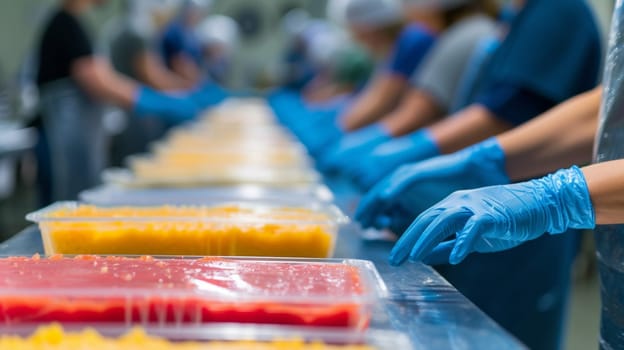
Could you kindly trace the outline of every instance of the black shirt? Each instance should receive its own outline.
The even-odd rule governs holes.
[[[38,55],[39,68],[37,78],[37,82],[39,86],[49,82],[65,78],[70,77],[71,73],[71,66],[77,59],[93,55],[93,50],[91,41],[79,20],[71,14],[61,9],[52,16],[43,30]]]

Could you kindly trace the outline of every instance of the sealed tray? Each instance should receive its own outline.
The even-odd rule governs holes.
[[[296,207],[254,202],[233,202],[210,206],[100,207],[69,202],[61,202],[26,216],[28,220],[38,223],[46,254],[117,254],[132,255],[263,256],[325,258],[332,256],[339,226],[349,221],[335,206],[313,203]]]
[[[105,206],[134,205],[144,206],[151,205],[208,205],[226,201],[257,201],[273,203],[281,203],[304,204],[316,201],[327,203],[333,202],[334,196],[326,185],[315,185],[307,187],[288,189],[270,188],[254,185],[245,185],[221,187],[175,188],[129,188],[107,184],[79,193],[79,200],[91,204]]]
[[[186,166],[191,165],[195,166],[199,164],[203,166],[210,165],[221,167],[230,166],[258,165],[280,167],[312,167],[312,163],[308,155],[300,150],[292,148],[279,148],[263,149],[259,147],[255,149],[251,147],[247,148],[220,148],[216,149],[204,148],[196,148],[198,149],[180,147],[176,148],[170,147],[164,144],[158,144],[153,146],[153,155],[146,158],[162,162],[174,166]],[[134,156],[128,158],[131,164]],[[140,158],[145,159],[145,155]]]
[[[195,187],[237,185],[257,185],[275,188],[294,188],[309,187],[319,183],[320,175],[315,171],[307,169],[279,169],[243,167],[237,167],[211,172],[205,169],[190,171],[186,169],[164,169],[149,165],[141,169],[145,172],[135,174],[128,169],[116,168],[108,169],[103,172],[102,177],[104,182],[129,187]]]
[[[50,258],[11,257],[0,259],[0,324],[15,326],[51,322],[89,324],[110,324],[119,326],[140,325],[151,325],[164,328],[199,325],[210,323],[236,323],[290,325],[308,327],[331,327],[349,329],[364,329],[368,326],[372,310],[376,302],[388,292],[372,262],[357,260],[332,260],[253,258],[198,258],[192,259],[139,257],[141,258],[80,256],[72,258],[58,255]]]
[[[255,128],[253,131],[246,128],[236,128],[246,130],[233,132],[231,128],[216,128],[208,129],[195,127],[195,125],[191,125],[183,128],[178,128],[169,132],[163,141],[169,145],[177,147],[209,147],[216,148],[249,146],[268,147],[303,147],[290,132],[283,131],[266,131],[266,128]],[[268,132],[270,137],[266,137]]]
[[[141,350],[145,349],[192,350],[326,350],[405,350],[413,348],[405,335],[397,332],[377,330],[370,330],[366,332],[347,332],[333,329],[313,330],[307,328],[281,327],[257,325],[252,326],[240,325],[220,325],[167,330],[160,328],[148,328],[136,327],[129,331],[125,328],[106,327],[62,326],[58,324],[39,326],[36,330],[25,333],[7,333],[0,337],[0,348],[13,349],[40,349],[42,345],[57,346],[53,349],[75,350],[82,349],[106,349]]]

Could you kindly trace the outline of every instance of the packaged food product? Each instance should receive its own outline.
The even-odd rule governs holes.
[[[76,331],[65,330],[59,323],[39,327],[32,335],[23,337],[12,335],[0,336],[0,348],[15,350],[141,350],[147,349],[152,350],[400,350],[409,350],[408,342],[397,342],[396,337],[402,339],[402,334],[373,333],[355,341],[344,340],[328,342],[321,333],[319,338],[310,340],[294,335],[284,336],[275,335],[272,340],[255,339],[255,334],[246,331],[238,336],[243,340],[221,340],[217,339],[201,341],[195,340],[170,341],[160,336],[150,334],[140,327],[136,327],[120,336],[104,336],[94,328],[86,328]],[[398,345],[403,347],[394,347]]]
[[[137,206],[160,205],[213,205],[219,203],[237,201],[250,202],[248,201],[275,203],[283,203],[287,205],[305,205],[311,202],[331,203],[334,198],[333,194],[326,185],[316,185],[307,187],[283,189],[252,185],[240,185],[216,187],[164,188],[131,188],[110,184],[106,184],[81,192],[79,198],[82,202],[100,206],[119,206],[128,205]]]
[[[100,207],[69,202],[61,202],[28,215],[27,219],[39,224],[46,254],[190,255],[201,256],[216,255],[239,256],[263,256],[325,258],[332,256],[339,224],[345,224],[348,219],[334,206],[308,202],[307,207],[285,207],[278,205],[255,203],[224,203],[212,206],[105,207]]]
[[[371,310],[378,297],[385,289],[372,263],[358,260],[314,260],[243,258],[156,259],[149,257],[136,258],[83,256],[72,258],[57,256],[42,259],[36,256],[32,258],[22,257],[0,258],[0,325],[23,325],[52,322],[75,324],[155,325],[165,327],[190,327],[208,323],[236,323],[269,324],[360,329],[367,327],[371,314]]]

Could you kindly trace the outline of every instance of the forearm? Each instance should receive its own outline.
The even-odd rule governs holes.
[[[198,82],[200,80],[201,72],[200,68],[189,58],[183,54],[181,54],[174,57],[171,61],[172,71],[185,79],[194,83]]]
[[[125,108],[132,108],[138,86],[135,82],[126,78],[115,72],[107,61],[102,59],[93,57],[79,60],[72,67],[72,76],[78,83],[83,88],[90,94],[96,98],[106,101]]]
[[[381,123],[390,134],[396,137],[404,135],[412,132],[428,125],[439,119],[442,113],[440,109],[431,96],[419,90],[411,90],[401,101],[400,105],[391,113],[382,119]]]
[[[582,169],[584,175],[587,183],[596,217],[596,224],[619,224],[624,223],[624,160],[617,160],[598,164],[586,167]]]
[[[384,114],[389,112],[401,97],[406,84],[402,78],[395,77],[379,76],[365,90],[361,96],[359,96],[340,121],[344,129],[348,131],[353,131],[378,121]]]
[[[545,113],[541,116],[519,127],[498,136],[498,140],[506,156],[506,169],[510,179],[516,181],[539,176],[575,164],[585,164],[590,163],[594,138],[596,132],[601,96],[601,89],[597,88],[589,92],[582,94]]]
[[[140,81],[157,90],[166,91],[189,89],[193,86],[193,82],[182,77],[169,70],[152,53],[146,53],[139,55],[134,63],[134,67]]]
[[[512,125],[502,120],[497,118],[485,108],[479,105],[472,105],[457,113],[441,121],[436,123],[429,128],[430,133],[442,154],[452,153],[506,131],[512,128]]]

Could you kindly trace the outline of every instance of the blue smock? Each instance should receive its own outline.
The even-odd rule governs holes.
[[[475,102],[484,106],[496,116],[514,125],[520,125],[547,109],[571,97],[595,87],[601,64],[601,45],[600,34],[590,9],[582,0],[529,0],[521,12],[514,18],[508,35],[489,63],[479,84]]]
[[[202,65],[203,60],[201,43],[191,28],[187,28],[183,23],[178,20],[168,25],[163,32],[161,40],[160,48],[164,61],[169,68],[171,68],[173,58],[180,54],[183,54],[192,59],[198,66]]]
[[[519,124],[540,114],[569,98],[595,86],[597,80],[601,58],[600,37],[590,10],[582,0],[528,0],[527,4],[514,19],[508,36],[491,58],[481,79],[476,101],[484,105],[498,117],[513,124]],[[438,271],[460,291],[497,322],[524,343],[531,349],[557,349],[561,347],[566,308],[569,296],[571,267],[579,246],[579,234],[570,232],[562,235],[547,235],[511,250],[494,254],[473,254],[458,266],[438,266]]]
[[[401,32],[395,43],[389,58],[385,64],[385,71],[394,75],[409,79],[418,67],[427,53],[433,46],[435,39],[435,35],[421,25],[413,24],[409,24]]]

